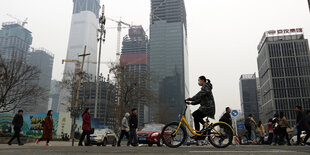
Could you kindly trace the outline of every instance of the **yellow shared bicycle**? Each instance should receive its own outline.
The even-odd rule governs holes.
[[[200,131],[195,130],[191,128],[187,121],[185,117],[185,113],[187,109],[187,104],[189,104],[185,101],[186,105],[185,109],[181,117],[180,122],[173,122],[168,124],[163,128],[161,136],[163,143],[169,147],[176,148],[180,146],[184,143],[187,138],[188,134],[188,131],[190,132],[201,140],[206,139],[207,136],[209,141],[214,147],[220,148],[224,148],[232,144],[233,136],[234,136],[234,132],[231,126],[224,122],[218,122],[212,123],[210,124],[208,119],[206,120],[205,127]],[[187,131],[183,124],[184,123],[185,124],[188,130]]]

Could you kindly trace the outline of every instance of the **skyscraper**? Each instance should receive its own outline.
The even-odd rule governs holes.
[[[54,55],[46,50],[46,49],[41,48],[39,49],[34,50],[28,54],[27,58],[27,62],[28,64],[36,67],[40,72],[39,77],[38,79],[33,81],[34,83],[49,93],[50,89],[51,82],[52,76],[54,57]],[[35,104],[30,105],[31,107],[29,108],[32,110],[27,112],[43,112],[48,110],[48,108],[49,94],[45,94],[47,95],[37,100]]]
[[[265,32],[258,47],[258,59],[257,57],[260,84],[262,95],[262,105],[261,109],[263,114],[261,119],[265,121],[273,117],[274,113],[280,113],[281,111],[285,112],[287,119],[291,124],[295,124],[296,115],[295,106],[300,105],[306,110],[310,110],[310,57],[308,40],[304,38],[303,29],[299,28],[295,29],[273,30]]]
[[[255,121],[259,122],[259,115],[258,100],[257,79],[255,74],[243,74],[245,75],[241,75],[239,83],[240,93],[241,103],[241,107],[242,113],[244,116],[242,117],[247,118],[251,113],[254,117]]]
[[[145,79],[144,74],[145,76],[148,71],[148,56],[147,58],[148,50],[148,39],[142,26],[132,26],[129,30],[129,34],[127,35],[123,38],[123,43],[122,50],[120,58],[120,63],[125,66],[125,71],[128,72],[135,74],[135,75],[138,78],[131,82],[138,82],[139,87],[148,87],[148,81],[144,80]],[[139,94],[134,94],[140,97],[139,98],[134,104],[134,107],[137,108],[138,112],[138,118],[139,124],[141,127],[145,123],[149,122],[149,116],[148,107],[146,103],[147,101],[147,97],[142,95],[142,93],[137,93]]]
[[[95,80],[96,72],[97,65],[93,62],[97,62],[97,38],[98,22],[100,6],[100,0],[73,0],[74,3],[72,19],[70,33],[68,46],[66,60],[72,60],[76,61],[77,60],[81,62],[83,60],[77,56],[83,54],[85,44],[87,47],[87,53],[90,53],[90,55],[86,57],[85,62],[84,68],[84,72],[88,73],[92,78],[93,82]],[[58,111],[65,111],[65,105],[69,104],[69,100],[67,102],[68,90],[63,90],[62,88],[62,92],[60,98],[60,103],[58,107]],[[75,71],[76,64],[68,61],[65,65],[64,74],[64,78],[66,78],[66,75],[74,73]]]
[[[177,119],[178,114],[181,113],[184,107],[183,100],[189,96],[188,67],[187,35],[186,9],[185,9],[184,0],[151,0],[150,43],[149,62],[150,70],[152,77],[151,86],[152,88],[159,98],[158,103],[153,103],[151,114],[151,120],[155,121],[156,112],[159,112],[158,106],[165,107],[167,115],[172,118],[165,117],[166,120],[156,120],[159,121],[167,121]]]

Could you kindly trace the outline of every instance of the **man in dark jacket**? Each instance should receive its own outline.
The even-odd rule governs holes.
[[[300,106],[296,106],[297,118],[296,118],[297,134],[297,145],[299,145],[301,141],[300,136],[303,129],[303,123],[305,116],[302,110],[302,107]]]
[[[306,144],[308,139],[309,139],[310,135],[310,110],[308,110],[307,113],[306,117],[305,115],[304,126],[304,130],[306,131],[306,135],[302,144],[303,145],[305,145]]]
[[[226,113],[221,117],[219,121],[225,122],[226,123],[230,125],[231,127],[232,125],[232,119],[230,113],[231,113],[231,109],[228,107],[226,107]]]
[[[129,141],[132,146],[136,146],[139,144],[137,144],[138,142],[137,137],[136,130],[138,127],[137,109],[133,108],[135,109],[132,109],[132,113],[129,118],[129,122],[130,132]]]
[[[13,140],[16,138],[17,138],[18,144],[19,145],[23,145],[20,141],[20,135],[21,129],[23,125],[23,110],[19,110],[18,112],[13,119],[12,123],[14,126],[14,135],[8,143],[8,145],[11,145]]]
[[[189,104],[196,105],[200,104],[200,105],[199,109],[195,111],[192,115],[194,118],[195,129],[199,131],[200,131],[200,123],[204,125],[205,123],[206,122],[202,119],[208,116],[209,117],[214,119],[215,111],[215,104],[213,95],[212,90],[213,87],[209,79],[208,81],[205,76],[200,76],[198,79],[198,85],[203,87],[201,89],[194,97],[186,99],[188,101],[194,101]]]

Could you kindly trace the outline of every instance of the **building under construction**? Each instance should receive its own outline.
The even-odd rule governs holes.
[[[144,79],[146,77],[142,75],[147,74],[148,70],[148,39],[142,26],[132,26],[129,30],[129,34],[124,37],[123,40],[122,45],[122,50],[120,58],[120,64],[125,67],[125,72],[132,74],[137,78],[132,79],[130,78],[126,80],[135,80],[130,82],[136,82],[139,85],[136,87],[148,87],[148,81]],[[149,122],[149,112],[147,104],[147,99],[148,97],[138,92],[137,96],[139,96],[137,102],[133,103],[131,108],[137,108],[138,112],[139,127],[140,126],[144,126],[142,125],[148,122]]]

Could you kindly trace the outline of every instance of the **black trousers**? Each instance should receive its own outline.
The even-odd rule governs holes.
[[[84,130],[83,131],[79,141],[79,145],[82,145],[83,140],[84,142],[85,136],[87,136],[87,142],[85,143],[86,147],[88,145],[90,145],[90,131]]]
[[[136,132],[136,128],[130,128],[129,143],[130,144],[133,146],[137,146],[138,144],[137,136]]]
[[[127,145],[128,147],[130,144],[129,137],[130,139],[129,134],[130,133],[126,131],[126,130],[121,130],[121,132],[118,142],[118,146],[120,146],[121,141],[125,135],[128,140]]]
[[[200,122],[203,126],[205,123],[206,122],[202,119],[205,118],[207,115],[200,111],[201,110],[196,110],[192,115],[194,118],[195,129],[198,131],[200,131]]]
[[[248,140],[251,140],[252,139],[251,134],[251,126],[246,126],[246,129],[248,133],[248,138],[247,136]]]
[[[297,126],[297,144],[300,144],[301,140],[301,138],[300,138],[302,130],[300,126]]]
[[[14,128],[14,135],[13,136],[8,143],[11,144],[14,139],[17,138],[18,144],[21,144],[20,139],[20,133],[21,129],[19,128]]]
[[[287,144],[290,144],[290,142],[286,128],[287,127],[281,127],[280,130],[280,139],[279,144],[284,144],[284,138],[286,138],[287,142]]]

